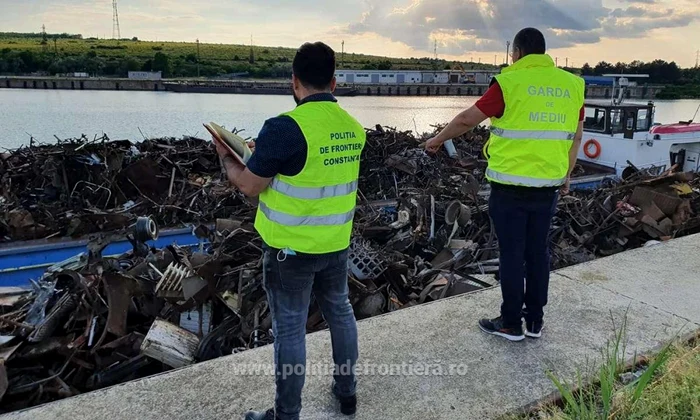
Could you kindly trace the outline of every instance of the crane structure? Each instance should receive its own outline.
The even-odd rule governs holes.
[[[119,20],[118,13],[117,0],[112,0],[113,8],[113,30],[112,39],[117,39],[117,40],[121,39]]]

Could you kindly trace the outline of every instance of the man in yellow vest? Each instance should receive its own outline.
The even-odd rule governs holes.
[[[263,412],[249,412],[244,416],[248,420],[299,419],[306,366],[305,334],[309,306],[312,292],[330,329],[335,369],[333,392],[340,402],[341,413],[351,415],[356,411],[355,370],[358,353],[356,320],[348,296],[347,268],[349,246],[356,200],[361,155],[366,137],[363,126],[339,106],[332,93],[335,88],[335,53],[328,45],[319,42],[304,44],[297,52],[293,62],[293,92],[298,107],[266,122],[256,141],[254,153],[245,167],[233,158],[218,144],[217,149],[223,160],[229,180],[248,196],[259,197],[255,226],[264,241],[263,280],[273,321],[276,392],[275,407]]]
[[[581,142],[583,126],[585,85],[583,79],[558,68],[550,56],[545,54],[545,38],[539,30],[527,27],[517,34],[513,43],[513,64],[496,76],[489,90],[474,106],[458,115],[443,131],[426,143],[428,151],[437,152],[444,142],[469,131],[487,118],[491,118],[491,136],[485,151],[489,162],[486,177],[491,185],[489,212],[499,241],[500,261],[500,278],[503,300],[500,317],[480,320],[479,325],[484,332],[503,337],[512,341],[542,337],[544,307],[547,303],[550,265],[549,248],[549,232],[552,218],[555,213],[559,190],[568,194],[570,176]],[[525,321],[525,332],[522,325],[523,317]]]

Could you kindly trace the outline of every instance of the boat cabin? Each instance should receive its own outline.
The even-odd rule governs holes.
[[[615,137],[620,137],[628,139],[635,139],[635,133],[643,133],[645,137],[654,123],[654,104],[650,102],[646,104],[633,104],[629,103],[619,104],[613,104],[609,102],[602,101],[598,102],[594,101],[586,101],[585,107],[584,131],[591,133],[598,133]]]

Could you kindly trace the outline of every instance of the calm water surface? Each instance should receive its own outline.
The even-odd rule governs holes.
[[[0,89],[0,147],[12,149],[28,143],[31,136],[43,142],[55,142],[55,135],[61,138],[75,137],[85,134],[90,138],[105,133],[112,139],[142,140],[143,136],[150,137],[193,135],[207,138],[202,123],[213,121],[229,128],[245,129],[244,136],[256,136],[266,119],[294,107],[293,98],[282,96],[210,94],[183,94],[164,92],[83,91]],[[420,133],[431,131],[430,124],[447,122],[459,112],[474,103],[479,98],[471,97],[349,97],[339,99],[342,106],[368,128],[378,124],[395,127],[401,130],[416,130]],[[665,123],[691,119],[700,103],[700,99],[675,101],[657,101],[656,121]]]

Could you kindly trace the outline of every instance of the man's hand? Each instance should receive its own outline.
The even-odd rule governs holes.
[[[230,151],[217,140],[213,138],[212,137],[212,141],[215,147],[215,149],[217,153],[222,159],[231,154]]]
[[[571,179],[567,178],[565,183],[560,189],[560,194],[563,195],[568,195],[570,192],[570,180]]]
[[[443,145],[444,142],[437,138],[438,137],[434,137],[430,139],[425,143],[425,148],[427,152],[433,153],[437,153]]]

